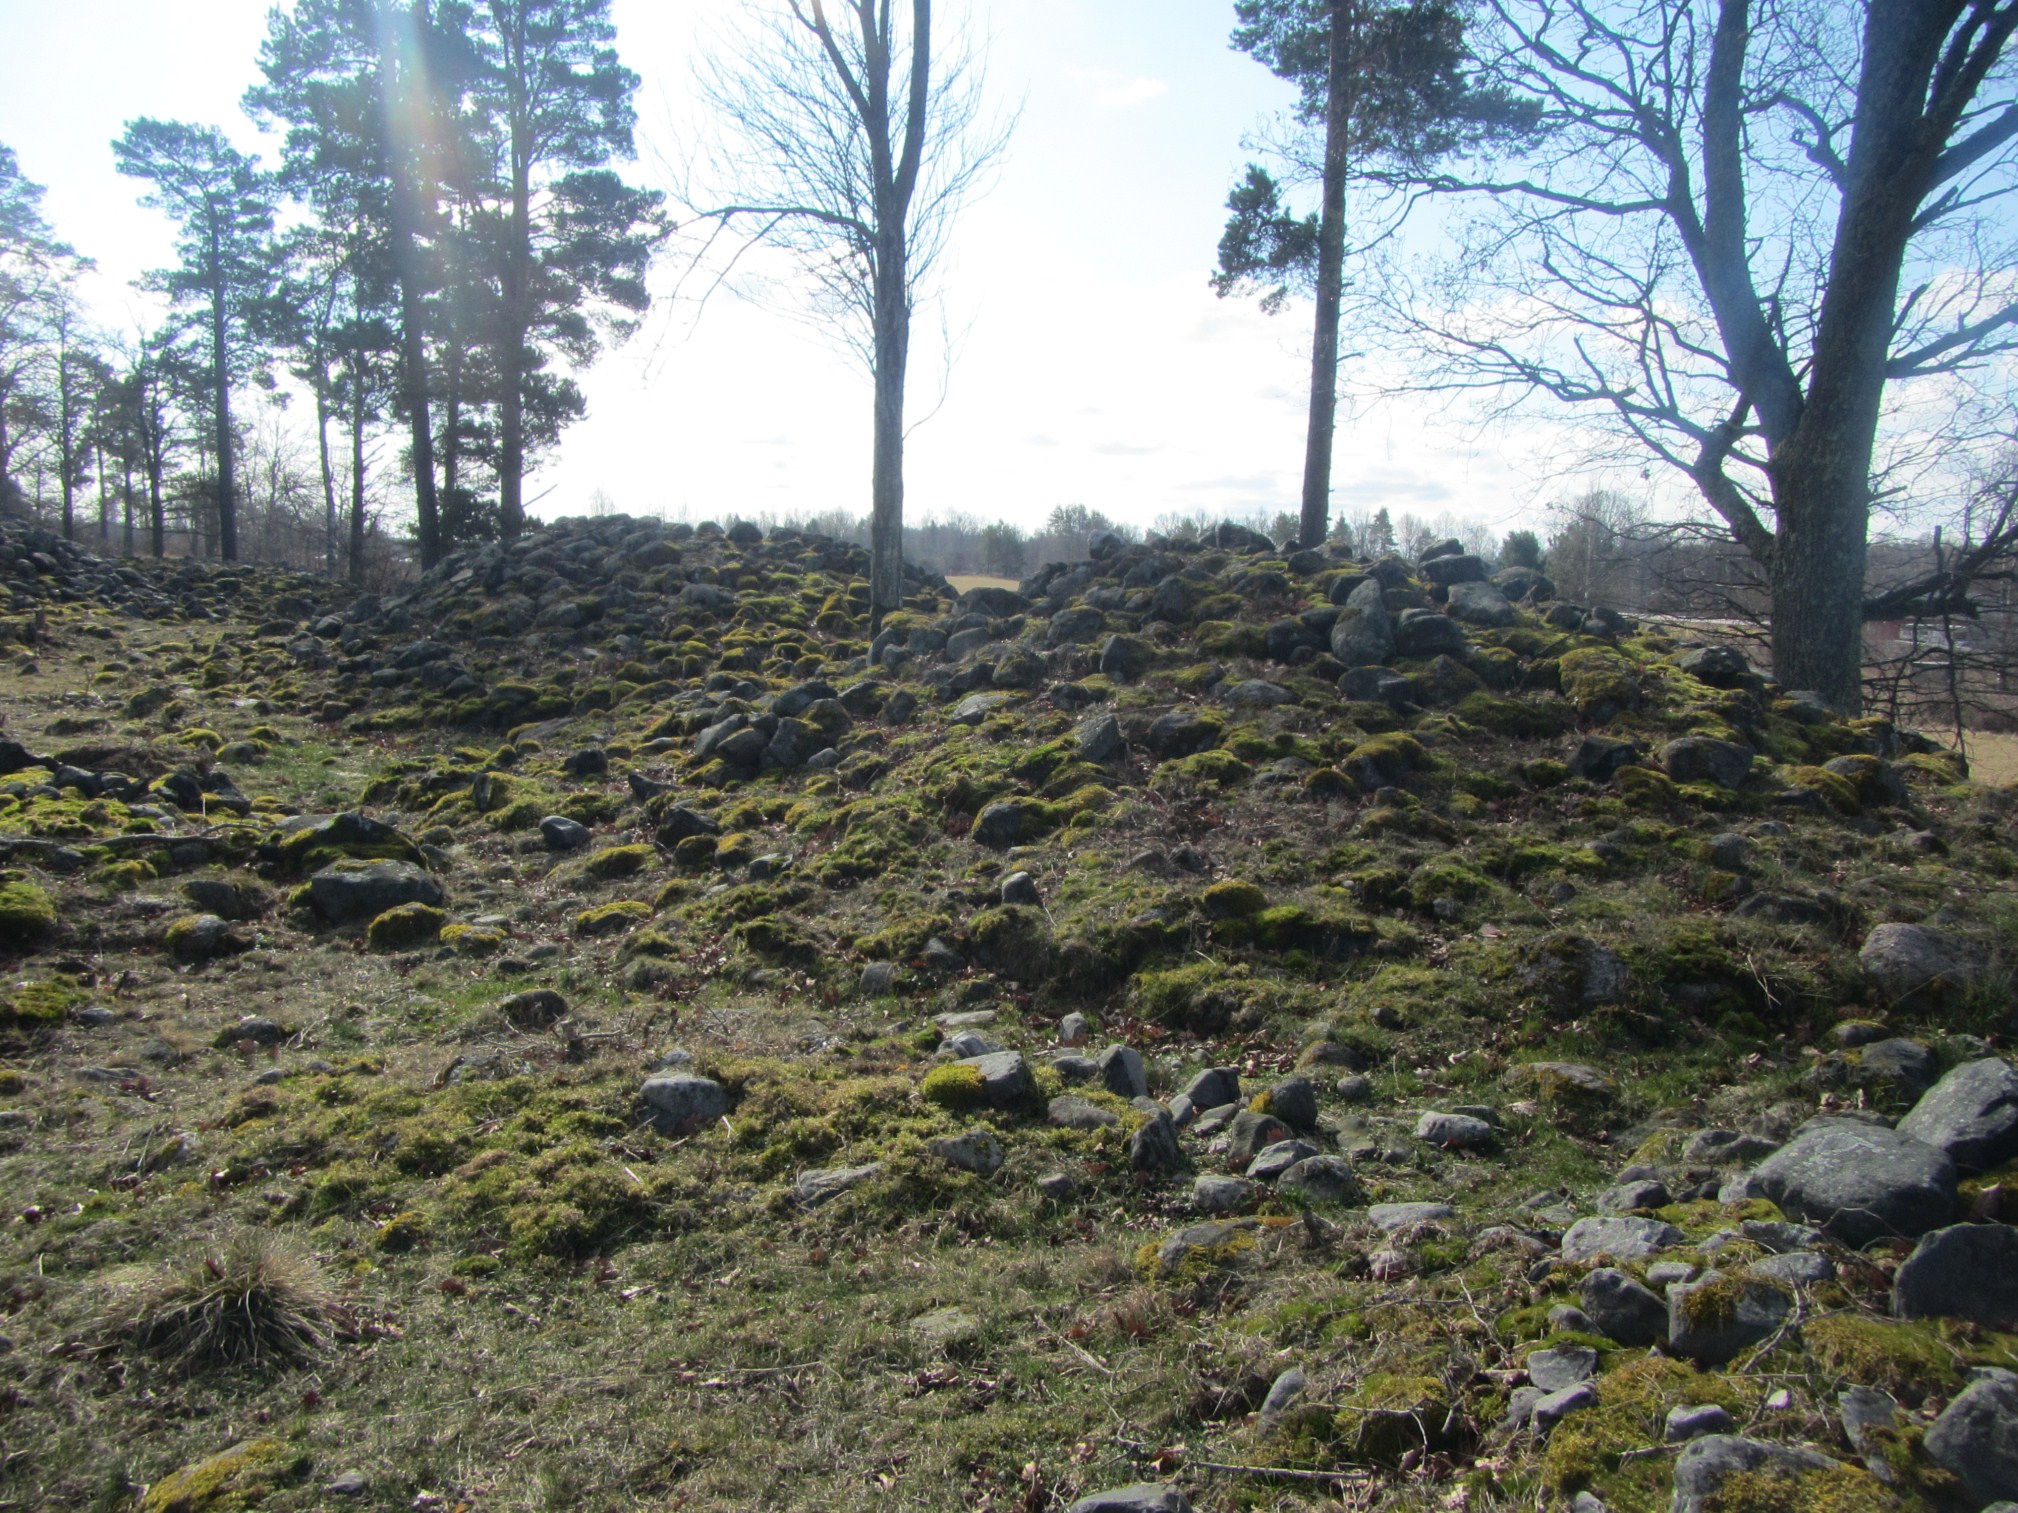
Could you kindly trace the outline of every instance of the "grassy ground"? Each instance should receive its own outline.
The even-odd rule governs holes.
[[[1202,1508],[1537,1508],[1593,1485],[1622,1513],[1667,1506],[1666,1406],[1723,1397],[1772,1437],[1827,1436],[1835,1391],[1887,1371],[1935,1403],[1969,1362],[2010,1360],[2003,1336],[1885,1324],[1886,1256],[1805,1300],[1839,1329],[1790,1333],[1738,1370],[1709,1372],[1606,1346],[1605,1405],[1545,1446],[1490,1432],[1574,1272],[1533,1280],[1521,1229],[1559,1229],[1635,1158],[1673,1164],[1685,1131],[1712,1124],[1783,1132],[1820,1105],[1899,1106],[1887,1087],[1815,1079],[1838,1020],[1877,1016],[1952,1060],[2009,1010],[2007,979],[1939,1009],[1879,1002],[1853,963],[1862,925],[1946,909],[1988,936],[2018,928],[2008,794],[1903,760],[1908,806],[1853,815],[1773,807],[1763,793],[1597,787],[1553,767],[1579,735],[1552,694],[1412,716],[1414,751],[1378,728],[1397,721],[1254,653],[1270,602],[1232,607],[1134,685],[1097,685],[1137,743],[1102,769],[1074,757],[1075,714],[1032,697],[963,728],[929,699],[909,726],[857,721],[837,773],[787,772],[728,786],[686,753],[702,706],[677,700],[717,665],[775,686],[842,670],[864,640],[834,586],[742,567],[770,619],[657,631],[655,650],[586,643],[481,670],[563,708],[511,728],[450,722],[357,673],[298,665],[255,601],[221,625],[146,624],[83,606],[58,609],[43,642],[0,663],[0,708],[14,740],[145,775],[224,760],[255,810],[245,821],[0,790],[0,839],[61,842],[76,861],[20,846],[3,875],[54,900],[55,934],[12,936],[0,1033],[1,1508],[974,1509],[1044,1513],[1103,1485],[1175,1478]],[[1321,1147],[1349,1152],[1370,1201],[1445,1200],[1457,1217],[1384,1235],[1363,1212],[1260,1193],[1256,1223],[1168,1269],[1154,1247],[1196,1218],[1187,1179],[1137,1176],[1125,1148],[1140,1114],[1114,1094],[1075,1087],[1118,1122],[1090,1133],[1047,1123],[1062,1016],[1076,1009],[1143,1052],[1159,1098],[1208,1065],[1238,1067],[1250,1099],[1301,1066],[1319,1086]],[[461,938],[387,951],[298,907],[286,868],[253,848],[286,813],[361,806],[429,846]],[[996,1110],[926,1096],[942,1015],[978,1011],[1038,1069],[1036,1095]],[[671,1136],[645,1122],[639,1084],[673,1050],[733,1095],[724,1121]],[[1704,843],[1732,827],[1756,833],[1748,888],[1837,901],[1826,925],[1738,917]],[[189,1300],[232,1290],[304,1347],[235,1361],[183,1328]],[[1717,695],[1669,677],[1652,642],[1632,646],[1643,739],[1714,726]],[[263,894],[223,955],[179,959],[168,934],[203,878]],[[700,850],[659,849],[624,772],[670,781],[727,834]],[[1262,714],[1234,713],[1185,692],[1204,658],[1284,681],[1294,700]],[[227,858],[138,873],[98,846],[152,830],[206,838]],[[1205,756],[1152,761],[1141,732],[1172,706],[1211,712],[1222,731]],[[1414,1141],[1419,1112],[1488,1106],[1498,1140],[1469,1154]],[[1004,855],[968,837],[979,808],[1015,793],[1048,829]],[[552,856],[528,823],[557,809],[593,824],[596,865]],[[1790,774],[1851,734],[1771,722],[1761,732]],[[1615,953],[1625,986],[1587,1002],[1564,972],[1584,941]],[[1310,1377],[1304,1409],[1270,1432],[1253,1417],[1269,1382],[1294,1363]],[[985,1177],[948,1165],[931,1142],[978,1128],[1005,1156]],[[820,1207],[794,1196],[802,1172],[877,1162],[880,1170]],[[1524,1069],[1551,1060],[1596,1065],[1614,1086],[1593,1097]],[[1375,758],[1414,767],[1375,804],[1341,770]],[[567,1000],[557,1025],[513,1016],[507,995],[542,987]],[[1696,1239],[1750,1213],[1695,1203],[1668,1211]],[[997,911],[1002,877],[1032,872],[1043,907]],[[868,999],[856,984],[865,962],[897,962],[900,993]],[[645,921],[596,935],[583,914],[628,899]],[[939,935],[971,964],[935,974],[920,954]],[[1193,1171],[1238,1166],[1187,1137]],[[341,1502],[321,1489],[349,1469],[368,1485]],[[609,771],[569,772],[566,758],[593,744]],[[1191,847],[1203,871],[1135,861]],[[248,1266],[247,1235],[273,1244],[274,1270]],[[775,852],[793,862],[767,882],[748,863]]]

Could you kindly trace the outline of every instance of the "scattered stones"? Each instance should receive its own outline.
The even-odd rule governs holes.
[[[1708,1365],[1722,1365],[1739,1353],[1770,1338],[1784,1325],[1792,1310],[1792,1301],[1785,1291],[1754,1271],[1730,1278],[1713,1271],[1694,1284],[1676,1284],[1668,1288],[1668,1344],[1670,1351]]]
[[[1004,1155],[999,1141],[990,1132],[976,1129],[961,1134],[936,1138],[928,1146],[932,1153],[954,1167],[983,1176],[991,1175],[1002,1167]]]
[[[1987,1328],[2004,1331],[2018,1330],[2018,1229],[2002,1223],[1957,1225],[1924,1233],[1894,1278],[1892,1313],[1906,1319],[1948,1317],[1965,1319]]]
[[[1575,1262],[1595,1261],[1602,1257],[1628,1262],[1647,1259],[1663,1250],[1683,1244],[1684,1236],[1674,1225],[1654,1219],[1633,1217],[1594,1217],[1578,1220],[1564,1235],[1560,1251],[1565,1260]]]
[[[343,859],[318,870],[309,881],[311,903],[317,915],[332,926],[368,921],[399,906],[416,903],[439,908],[446,900],[441,886],[420,867],[408,861]]]
[[[1252,1210],[1266,1190],[1260,1183],[1237,1177],[1201,1176],[1194,1180],[1192,1192],[1192,1207],[1199,1213],[1214,1217],[1246,1213]]]
[[[998,1108],[1010,1106],[1028,1097],[1035,1088],[1031,1073],[1021,1053],[1014,1051],[1000,1051],[961,1058],[956,1064],[974,1067],[981,1075],[981,1097],[990,1105]]]
[[[1979,1502],[2018,1498],[2018,1376],[2003,1370],[1985,1370],[1946,1406],[1926,1435],[1925,1446],[1928,1457],[1959,1480],[1970,1497]]]
[[[558,815],[548,815],[539,822],[541,838],[549,850],[557,852],[572,852],[584,848],[591,842],[592,836],[588,827],[570,818]]]
[[[1664,1440],[1669,1443],[1683,1443],[1709,1435],[1728,1435],[1735,1431],[1736,1425],[1729,1411],[1719,1404],[1681,1405],[1670,1410],[1664,1422]]]
[[[1537,1351],[1528,1356],[1526,1366],[1531,1382],[1545,1393],[1552,1393],[1593,1379],[1597,1375],[1598,1353],[1589,1347],[1572,1345]]]
[[[1674,1474],[1673,1513],[1710,1513],[1718,1506],[1718,1495],[1733,1478],[1746,1477],[1756,1497],[1771,1497],[1777,1500],[1761,1506],[1795,1507],[1802,1482],[1819,1475],[1863,1476],[1840,1463],[1813,1451],[1731,1435],[1708,1435],[1689,1441],[1678,1456]],[[1787,1484],[1782,1492],[1768,1490],[1773,1481]]]
[[[1118,1044],[1107,1047],[1097,1059],[1096,1063],[1103,1086],[1109,1091],[1125,1099],[1146,1097],[1149,1091],[1146,1067],[1140,1054],[1130,1047]]]
[[[1742,786],[1755,760],[1751,747],[1705,737],[1684,737],[1669,742],[1662,750],[1662,763],[1669,777],[1678,783],[1705,782],[1729,788]]]
[[[1842,1118],[1815,1119],[1751,1174],[1750,1185],[1792,1217],[1809,1220],[1841,1243],[1855,1247],[1893,1236],[1912,1238],[1953,1220],[1957,1202],[1956,1168],[1939,1149],[1898,1131]]]
[[[1989,1171],[2018,1155],[2018,1070],[2000,1058],[1981,1058],[1959,1064],[1931,1088],[1899,1123],[1899,1133],[1924,1142],[1945,1153],[1961,1172]]]
[[[498,1011],[508,1025],[520,1031],[538,1031],[547,1029],[569,1013],[569,1004],[562,994],[550,989],[532,989],[510,995],[498,1004]]]
[[[1662,1299],[1621,1270],[1601,1266],[1587,1273],[1580,1285],[1579,1299],[1584,1313],[1597,1331],[1624,1346],[1647,1346],[1668,1337],[1669,1307]]]
[[[1136,1171],[1155,1176],[1173,1175],[1184,1168],[1184,1159],[1174,1124],[1166,1111],[1160,1109],[1132,1133],[1128,1147],[1130,1166]]]
[[[641,1096],[653,1115],[653,1122],[661,1133],[674,1136],[689,1134],[722,1118],[731,1106],[727,1090],[710,1078],[681,1073],[651,1077],[643,1085]]]
[[[1048,1101],[1047,1122],[1055,1127],[1082,1130],[1092,1130],[1120,1124],[1119,1116],[1086,1098],[1070,1095],[1061,1095]]]
[[[1369,1205],[1366,1215],[1369,1221],[1385,1232],[1421,1224],[1440,1222],[1452,1218],[1455,1212],[1450,1205],[1436,1202],[1401,1202]]]
[[[1489,1149],[1496,1141],[1495,1130],[1486,1120],[1463,1114],[1427,1112],[1420,1116],[1414,1130],[1416,1139],[1447,1149],[1469,1151]]]
[[[1366,1200],[1349,1161],[1340,1156],[1317,1154],[1298,1161],[1282,1172],[1277,1182],[1278,1189],[1296,1195],[1307,1203],[1323,1206],[1357,1206]]]
[[[1913,1007],[1932,1005],[1973,987],[1980,977],[1981,963],[1973,952],[1949,932],[1926,924],[1892,923],[1877,925],[1868,934],[1859,953],[1859,962],[1886,999],[1894,1005]]]

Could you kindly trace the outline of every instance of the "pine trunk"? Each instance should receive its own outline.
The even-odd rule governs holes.
[[[316,389],[317,423],[320,473],[325,505],[325,575],[333,578],[335,574],[337,525],[337,508],[333,470],[328,434],[329,410],[326,383],[319,376]]]
[[[1328,39],[1328,92],[1309,414],[1298,543],[1302,548],[1316,548],[1328,535],[1342,297],[1346,191],[1351,105],[1350,89],[1351,59],[1350,54],[1351,0],[1333,0]]]
[[[348,580],[352,586],[362,587],[364,575],[364,548],[366,519],[364,442],[367,415],[361,380],[358,384],[351,419],[351,490],[349,531]]]
[[[217,474],[217,514],[219,554],[224,562],[238,561],[237,525],[235,501],[235,476],[231,428],[227,329],[223,292],[219,289],[213,293],[211,317],[214,401],[216,422]]]

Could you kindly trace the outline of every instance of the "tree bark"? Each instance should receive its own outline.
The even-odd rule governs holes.
[[[402,393],[409,420],[416,508],[416,529],[423,571],[434,567],[443,556],[431,422],[424,307],[425,273],[419,239],[420,214],[412,175],[418,171],[408,161],[413,144],[400,141],[401,95],[423,86],[400,76],[394,27],[380,27],[380,83],[386,97],[387,158],[390,165],[390,229],[401,311]]]
[[[1298,545],[1304,548],[1318,547],[1328,535],[1344,258],[1346,189],[1351,109],[1350,29],[1352,0],[1333,0],[1329,27],[1327,103],[1310,399]]]
[[[871,544],[871,600],[878,614],[901,607],[903,596],[904,405],[910,316],[902,227],[884,229],[880,235],[876,274],[874,408]]]
[[[367,413],[363,385],[361,380],[355,385],[351,419],[351,493],[349,527],[348,581],[352,586],[362,587],[364,574],[364,548],[366,519],[364,442]]]
[[[523,501],[524,439],[523,385],[527,366],[526,351],[531,257],[530,195],[531,147],[524,79],[529,65],[523,33],[525,18],[522,8],[511,19],[518,33],[505,32],[512,44],[507,66],[510,76],[510,127],[511,219],[502,272],[503,330],[499,356],[500,375],[499,535],[503,540],[513,540],[523,531],[525,520]]]
[[[216,420],[218,541],[221,560],[234,563],[238,558],[235,481],[230,409],[229,346],[220,254],[214,232],[211,245],[218,282],[213,286],[211,316],[214,404]]]
[[[318,374],[316,389],[317,426],[320,473],[325,506],[325,575],[333,578],[335,573],[337,518],[337,509],[333,471],[328,432],[329,410],[325,371]]]

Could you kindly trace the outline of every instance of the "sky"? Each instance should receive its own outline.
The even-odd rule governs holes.
[[[1083,504],[1140,528],[1169,513],[1250,516],[1297,508],[1308,383],[1309,306],[1265,316],[1251,299],[1217,299],[1208,286],[1228,188],[1249,156],[1241,140],[1292,101],[1289,89],[1228,45],[1232,0],[981,0],[990,100],[1018,121],[995,184],[962,215],[932,308],[913,334],[906,474],[908,518],[964,513],[1036,527],[1056,504]],[[535,515],[584,513],[598,492],[622,511],[717,519],[867,510],[872,392],[868,375],[834,335],[789,310],[722,290],[697,308],[675,259],[653,274],[663,298],[640,332],[581,376],[590,410],[527,486]],[[47,186],[46,216],[99,270],[87,294],[105,326],[131,331],[148,309],[130,280],[173,259],[171,228],[113,168],[110,144],[130,117],[148,115],[216,124],[272,162],[279,146],[247,122],[237,103],[255,76],[268,0],[0,0],[12,66],[0,102],[0,133],[28,177]],[[1546,526],[1545,505],[1587,485],[1547,479],[1530,442],[1412,400],[1362,403],[1340,421],[1333,510],[1456,515],[1504,529]],[[694,53],[745,0],[613,0],[622,60],[642,76],[637,183],[668,188],[705,123],[691,85]]]

